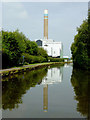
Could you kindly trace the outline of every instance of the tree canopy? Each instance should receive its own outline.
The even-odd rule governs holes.
[[[17,31],[10,32],[6,31],[2,31],[2,62],[3,60],[2,64],[2,68],[6,68],[10,67],[17,66],[21,63],[22,63],[24,54],[28,55],[27,56],[27,60],[28,59],[32,59],[31,58],[33,55],[34,62],[35,64],[35,61],[39,62],[39,61],[43,62],[46,61],[46,57],[47,55],[46,51],[42,48],[42,51],[40,51],[36,43],[37,42],[31,41],[21,32],[18,31],[20,30],[15,30]],[[28,60],[29,62],[29,63],[33,63],[33,60],[32,62],[29,60]],[[39,57],[40,55],[42,57]],[[24,62],[26,62],[25,59]],[[32,56],[30,56],[31,54]],[[36,57],[37,55],[38,57]]]
[[[3,66],[8,66],[6,65],[10,66],[17,65],[19,61],[19,57],[20,58],[22,53],[25,51],[24,42],[22,35],[18,33],[20,32],[16,31],[14,32],[2,31],[2,52]],[[7,59],[7,63],[6,61]]]
[[[84,20],[80,27],[77,28],[77,32],[78,32],[76,36],[74,37],[74,41],[71,46],[71,50],[73,59],[74,66],[77,67],[81,68],[82,69],[90,69],[90,62],[89,64],[90,58],[89,48],[90,50],[89,46],[90,48],[89,35],[90,30],[89,32],[90,26],[90,16],[89,14],[88,19]]]

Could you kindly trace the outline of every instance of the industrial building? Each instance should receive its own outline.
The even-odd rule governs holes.
[[[47,51],[48,55],[48,56],[58,58],[62,58],[63,56],[63,46],[61,42],[56,42],[52,39],[48,39],[48,10],[46,10],[48,9],[44,10],[44,38],[42,39],[36,39],[35,42],[36,42],[38,46],[43,48]]]

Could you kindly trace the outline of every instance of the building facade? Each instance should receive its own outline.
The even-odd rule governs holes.
[[[63,56],[63,46],[61,42],[54,42],[54,40],[50,39],[40,39],[38,40],[39,39],[35,40],[35,41],[39,47],[40,47],[44,48],[47,52],[48,56],[58,58],[62,58]]]

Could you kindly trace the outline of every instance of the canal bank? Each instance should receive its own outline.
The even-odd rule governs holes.
[[[21,73],[25,72],[29,70],[29,71],[41,68],[47,66],[58,64],[61,64],[62,65],[66,63],[72,63],[70,62],[51,62],[47,63],[38,63],[34,64],[26,65],[20,67],[16,67],[7,69],[0,70],[0,74],[2,77],[11,75],[19,73]]]

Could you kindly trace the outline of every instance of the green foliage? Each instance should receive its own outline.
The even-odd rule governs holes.
[[[31,41],[27,38],[26,37],[23,33],[18,31],[19,30],[17,30],[13,32],[3,31],[2,32],[2,61],[3,59],[2,66],[3,68],[7,68],[15,66],[18,66],[23,64],[23,60],[25,65],[26,62],[27,64],[30,63],[39,63],[48,61],[48,56],[46,51],[42,48],[38,48],[37,44],[35,43],[37,42]],[[23,54],[25,57],[25,59],[23,59]]]
[[[89,58],[88,53],[89,49],[88,48],[88,43],[89,39],[88,38],[88,20],[83,21],[83,24],[78,28],[77,29],[78,33],[74,38],[74,43],[72,43],[71,49],[73,60],[74,66],[77,67],[85,69],[88,69],[89,67]]]
[[[26,53],[22,54],[26,57],[24,58],[25,62],[26,62],[30,64],[31,63],[40,63],[48,61],[45,59],[47,58],[45,58],[41,56],[34,56],[27,54],[29,53]]]
[[[2,32],[0,30],[0,52],[2,48]]]
[[[90,58],[90,8],[88,11],[88,39],[87,44],[88,52],[87,50],[89,58]],[[90,4],[90,3],[89,2],[89,4]],[[90,62],[90,61],[89,60],[89,62]]]
[[[48,62],[48,55],[46,51],[47,50],[45,50],[42,48],[38,48],[38,55],[43,57],[47,59]]]
[[[38,49],[38,48],[37,44],[33,41],[28,40],[24,42],[26,43],[26,48],[25,52],[31,55],[37,55]]]
[[[62,58],[55,58],[49,57],[48,60],[49,58],[50,62],[64,62],[64,59]]]
[[[3,31],[2,32],[2,60],[3,60],[2,64],[3,68],[14,66],[19,64],[19,60],[22,54],[25,50],[25,44],[24,40],[25,36],[21,33],[20,34],[18,30],[17,30],[13,32],[11,32],[5,31],[7,32]]]

